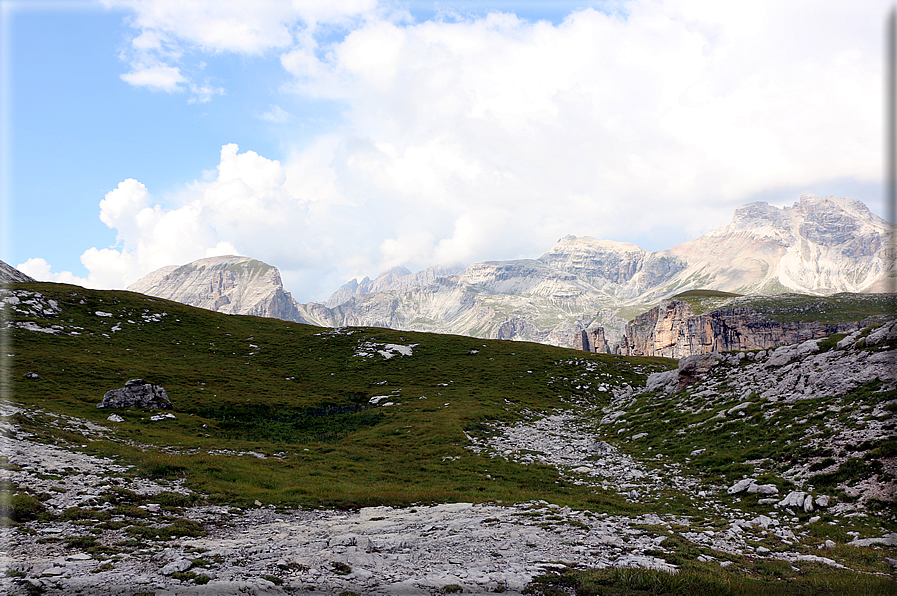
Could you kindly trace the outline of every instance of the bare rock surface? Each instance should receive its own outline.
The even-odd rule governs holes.
[[[456,503],[408,508],[372,507],[353,512],[319,510],[295,511],[261,507],[242,511],[216,506],[189,507],[183,516],[201,522],[209,532],[205,537],[146,543],[145,547],[128,553],[92,555],[63,547],[62,540],[90,535],[89,528],[71,521],[29,522],[26,534],[9,527],[0,528],[0,570],[13,570],[13,575],[0,576],[0,588],[9,594],[25,593],[21,580],[40,587],[45,594],[132,594],[143,590],[163,594],[273,594],[338,593],[344,590],[383,595],[428,594],[450,584],[462,585],[466,592],[493,592],[500,588],[518,594],[533,576],[542,574],[558,560],[593,566],[636,566],[675,570],[663,560],[644,554],[665,539],[636,528],[639,524],[669,524],[657,516],[626,517],[575,511],[540,501],[512,505]],[[78,452],[77,446],[61,447],[37,443],[7,422],[0,443],[13,469],[3,469],[3,479],[34,492],[54,491],[45,504],[56,515],[71,507],[100,508],[95,501],[108,488],[127,489],[146,496],[166,491],[188,493],[178,482],[155,482],[127,475],[128,467]],[[57,425],[93,437],[108,430],[73,418],[55,417]],[[178,575],[188,572],[212,578],[206,585],[196,585]],[[164,516],[165,508],[147,506],[150,516]],[[280,587],[265,579],[265,575],[284,578]],[[7,406],[2,413],[7,417],[18,410]],[[128,538],[120,530],[110,542]]]
[[[164,388],[160,385],[148,382],[143,379],[132,379],[127,382],[124,388],[111,390],[106,392],[101,403],[96,406],[100,408],[129,408],[134,407],[148,409],[173,409],[172,404]]]
[[[688,303],[678,300],[665,301],[627,323],[620,342],[611,351],[628,356],[656,356],[680,359],[717,352],[758,350],[800,344],[810,349],[810,341],[838,333],[856,332],[868,326],[881,323],[883,319],[858,316],[856,320],[837,323],[825,323],[807,320],[778,321],[750,306],[755,297],[736,297],[725,301],[721,307],[705,313],[693,314]],[[879,299],[885,306],[890,300],[890,310],[897,308],[897,297],[883,294]],[[812,310],[814,305],[810,303],[793,307],[795,312]],[[803,354],[791,354],[791,360]]]
[[[269,317],[300,322],[307,322],[299,313],[290,294],[284,290],[278,269],[255,259],[238,256],[220,256],[201,259],[182,266],[168,266],[151,273],[129,286],[129,290],[229,314],[243,314]]]
[[[0,283],[4,284],[9,283],[34,282],[35,280],[26,274],[0,260]]]

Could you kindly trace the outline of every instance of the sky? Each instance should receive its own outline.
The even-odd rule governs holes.
[[[631,242],[651,251],[667,249],[729,222],[736,207],[755,201],[790,207],[804,193],[857,197],[883,218],[883,22],[892,2],[831,0],[724,2],[716,0],[510,1],[292,0],[0,0],[0,259],[39,279],[107,289],[123,288],[155,269],[214,255],[240,254],[278,266],[286,288],[301,302],[324,300],[344,282],[403,266],[413,271],[432,265],[538,257],[567,234]]]

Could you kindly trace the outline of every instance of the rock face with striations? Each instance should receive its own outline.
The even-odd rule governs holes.
[[[35,280],[29,276],[15,268],[0,260],[0,283],[34,282]]]
[[[275,267],[251,258],[239,256],[220,256],[201,259],[182,266],[172,266],[164,267],[149,274],[128,287],[129,290],[228,314],[241,314],[275,318],[299,322],[307,322],[300,314],[292,297],[284,290],[279,271]]]
[[[779,300],[781,306],[777,308],[786,320],[778,320],[768,313],[758,312],[757,297],[740,297],[727,300],[719,307],[704,313],[693,314],[689,304],[679,300],[664,301],[658,306],[638,316],[627,325],[620,343],[614,351],[622,355],[637,356],[656,356],[679,359],[691,356],[716,352],[759,350],[821,338],[837,333],[849,333],[881,321],[888,316],[863,316],[863,307],[855,308],[855,316],[840,316],[844,320],[834,321],[826,316],[826,308],[838,305],[836,300],[824,300],[798,295],[783,295]],[[897,314],[897,296],[888,294],[871,296],[843,295],[844,308],[852,301],[875,307],[881,312]]]
[[[142,379],[128,380],[124,388],[111,390],[105,393],[103,400],[97,407],[102,408],[121,408],[134,407],[148,409],[172,409],[172,404],[166,392],[162,386],[148,382]]]

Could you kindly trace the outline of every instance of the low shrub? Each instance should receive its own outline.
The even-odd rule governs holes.
[[[332,561],[331,565],[333,573],[340,575],[349,575],[352,571],[351,567],[347,564],[340,562],[336,561]]]
[[[36,519],[42,514],[46,512],[46,507],[37,499],[30,495],[21,493],[15,494],[7,501],[0,504],[0,518],[5,518],[13,522],[26,522]]]

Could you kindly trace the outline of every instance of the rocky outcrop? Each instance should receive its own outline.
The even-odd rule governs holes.
[[[837,333],[854,332],[881,319],[858,317],[853,321],[826,323],[812,320],[812,303],[801,308],[805,313],[797,320],[779,321],[748,306],[721,308],[702,314],[692,314],[688,303],[677,300],[669,300],[635,318],[627,325],[620,343],[614,351],[622,355],[635,356],[656,356],[679,359],[694,355],[718,352],[759,350],[789,344],[795,344]]]
[[[300,315],[295,302],[289,293],[284,290],[279,271],[275,267],[254,259],[238,256],[221,256],[201,259],[182,266],[172,266],[164,267],[149,274],[128,287],[129,290],[223,313],[261,316],[299,322],[309,322]]]
[[[172,404],[164,388],[160,385],[151,383],[141,379],[128,380],[124,388],[111,390],[105,393],[102,401],[96,408],[127,408],[132,407],[148,409],[172,409]]]
[[[863,337],[863,331],[855,331],[837,342],[830,351],[820,348],[820,338],[757,352],[709,353],[690,356],[681,359],[677,369],[649,375],[645,386],[648,391],[662,389],[666,392],[674,392],[713,376],[724,377],[736,388],[736,394],[750,388],[760,399],[791,402],[799,400],[843,395],[870,381],[877,380],[883,384],[879,391],[889,391],[897,387],[897,370],[894,351],[888,348],[897,338],[897,320],[880,325]]]
[[[576,336],[573,347],[580,350],[599,353],[610,353],[610,349],[606,339],[603,327],[592,327],[583,330]]]
[[[15,268],[0,260],[0,284],[28,282],[34,282],[35,280],[29,276]]]

